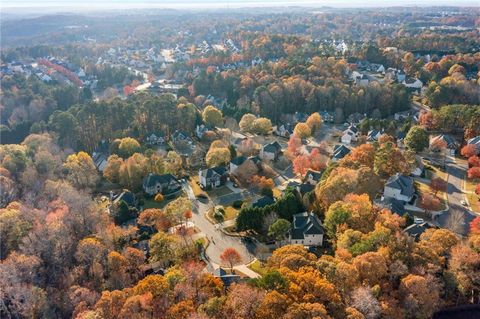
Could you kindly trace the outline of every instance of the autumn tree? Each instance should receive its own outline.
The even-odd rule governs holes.
[[[239,253],[236,249],[229,247],[231,248],[227,248],[221,253],[220,258],[222,262],[228,264],[232,272],[233,272],[233,266],[239,263],[243,260],[242,259]]]
[[[476,179],[480,178],[480,167],[472,167],[468,169],[467,174],[468,178],[475,179]]]
[[[368,167],[373,168],[374,161],[375,155],[375,147],[371,144],[366,143],[353,148],[352,150],[345,158],[340,161],[346,165],[351,162],[357,163]]]
[[[98,180],[98,176],[96,168],[91,157],[86,153],[81,151],[76,154],[69,155],[66,160],[63,166],[67,173],[67,177],[76,187],[81,188],[91,188],[95,185]]]
[[[294,134],[300,138],[303,139],[311,136],[311,132],[312,134],[310,127],[305,123],[299,123],[295,126],[294,130]]]
[[[318,112],[314,112],[308,117],[306,123],[309,127],[310,128],[312,133],[315,132],[321,127],[322,123],[322,119],[319,113]]]
[[[139,152],[141,147],[139,143],[136,139],[128,137],[120,139],[118,146],[118,153],[121,157],[126,158],[130,157],[131,156],[135,153]]]
[[[468,163],[470,167],[480,167],[480,157],[475,155],[468,158]]]
[[[440,301],[439,294],[440,287],[438,285],[432,278],[428,278],[418,275],[410,274],[401,280],[400,290],[403,296],[403,303],[405,308],[410,315],[421,318],[430,318],[433,313],[437,308]]]
[[[272,124],[270,120],[270,119],[262,117],[261,118],[257,118],[253,123],[253,132],[258,133],[256,134],[266,135],[272,132]]]
[[[223,124],[223,116],[222,112],[213,106],[211,105],[207,105],[203,111],[202,116],[203,121],[208,125],[213,127],[220,126]]]
[[[301,176],[304,176],[308,170],[312,165],[312,164],[308,155],[298,155],[293,161],[293,171],[297,174]]]
[[[215,166],[225,165],[231,160],[230,155],[231,155],[229,149],[225,147],[220,147],[222,148],[214,148],[209,150],[206,156],[206,162],[209,167],[217,167]]]
[[[256,119],[256,116],[252,114],[248,113],[244,115],[243,115],[239,123],[240,128],[242,132],[253,132],[254,130],[254,123]]]
[[[465,157],[465,158],[469,158],[472,156],[477,155],[477,149],[475,145],[473,144],[468,144],[463,147],[462,147],[461,151],[461,155]]]
[[[174,236],[163,232],[158,232],[151,238],[149,242],[150,252],[150,261],[155,262],[159,261],[166,262],[173,259],[176,255],[175,250],[176,240]]]
[[[292,224],[288,221],[280,218],[271,225],[270,226],[268,231],[268,235],[280,241],[284,240],[286,235],[290,229],[291,225]]]
[[[440,191],[445,191],[447,186],[447,184],[442,178],[438,177],[435,177],[431,179],[430,184],[430,188],[434,191],[434,195],[438,195],[436,194]]]

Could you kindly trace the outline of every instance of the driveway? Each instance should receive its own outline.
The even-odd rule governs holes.
[[[254,259],[254,255],[256,251],[256,245],[252,243],[247,244],[242,241],[240,237],[228,236],[219,229],[221,225],[213,225],[205,218],[205,213],[215,204],[211,201],[207,203],[203,203],[197,200],[196,199],[188,183],[182,183],[183,186],[189,198],[192,202],[193,210],[192,218],[191,220],[200,231],[209,239],[210,243],[206,251],[206,254],[210,262],[220,265],[222,264],[220,257],[221,253],[227,248],[235,248],[239,253],[242,259],[242,264],[247,264]],[[238,195],[238,193],[235,193],[227,195]]]
[[[446,228],[454,232],[464,236],[468,234],[469,230],[469,223],[476,217],[468,208],[461,205],[461,201],[466,200],[462,191],[468,165],[466,161],[460,160],[456,162],[450,161],[446,161],[446,168],[448,176],[447,179],[448,182],[447,187],[447,196],[449,208],[448,211],[438,216],[436,220],[441,227]]]

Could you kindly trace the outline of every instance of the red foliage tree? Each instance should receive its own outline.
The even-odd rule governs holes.
[[[476,146],[472,144],[467,144],[469,145],[465,145],[461,150],[461,155],[467,158],[469,158],[477,154]]]
[[[480,217],[477,217],[471,221],[470,224],[470,232],[473,234],[479,234],[480,236]]]
[[[478,184],[477,186],[476,184],[475,193],[478,195],[480,195],[480,184]]]
[[[308,155],[301,155],[296,157],[293,161],[293,169],[295,173],[304,176],[307,171],[312,165],[310,158]]]
[[[468,170],[468,178],[480,178],[480,167],[476,166],[478,167],[472,167],[469,169]]]
[[[476,156],[473,156],[469,157],[468,162],[469,166],[472,167],[480,167],[480,157],[475,155]]]
[[[421,207],[425,209],[427,211],[431,211],[439,209],[440,205],[440,199],[437,197],[433,195],[429,194],[424,194],[421,199]]]
[[[231,247],[225,249],[220,256],[221,261],[228,264],[231,270],[232,272],[233,270],[233,266],[239,263],[243,260],[242,259],[238,251]]]
[[[434,192],[435,196],[439,191],[445,190],[447,184],[442,178],[436,177],[434,178],[432,178],[430,183],[430,187]]]
[[[301,139],[294,135],[292,135],[289,140],[286,153],[287,157],[289,157],[291,160],[300,154],[300,150],[302,146],[302,144]]]

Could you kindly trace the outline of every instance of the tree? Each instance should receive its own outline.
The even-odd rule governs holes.
[[[361,165],[367,166],[368,167],[373,168],[373,166],[375,155],[375,149],[373,145],[371,144],[366,143],[352,149],[351,153],[348,154],[342,161],[346,163],[346,164],[352,161]]]
[[[286,155],[290,160],[292,160],[297,156],[301,153],[300,152],[302,145],[301,139],[294,134],[291,136],[290,136],[287,148]]]
[[[280,218],[270,226],[268,231],[268,235],[274,238],[279,241],[280,241],[284,240],[286,235],[290,229],[291,225],[292,224],[288,221]]]
[[[305,123],[299,123],[295,126],[294,130],[294,134],[298,137],[302,139],[309,137],[310,137],[312,132],[311,131],[310,127]]]
[[[160,194],[156,194],[154,198],[155,201],[158,202],[162,202],[164,200],[164,196],[163,195],[159,193]]]
[[[437,308],[440,301],[439,294],[439,285],[431,278],[410,274],[401,280],[400,290],[403,296],[404,309],[412,316],[420,318],[430,318],[433,313]]]
[[[239,263],[243,260],[242,259],[238,251],[234,248],[230,247],[231,248],[227,248],[221,253],[220,258],[223,263],[227,263],[229,266],[232,272],[233,272],[233,266]]]
[[[239,126],[242,132],[253,132],[254,128],[254,123],[256,119],[256,116],[252,114],[248,113],[244,115],[243,115],[239,123]]]
[[[416,152],[420,152],[421,151],[429,145],[429,139],[427,131],[421,126],[416,125],[418,126],[415,126],[411,127],[406,136],[404,142],[406,147]]]
[[[422,194],[421,201],[421,207],[423,208],[427,211],[434,211],[439,209],[441,204],[440,199],[436,196],[429,194]]]
[[[150,252],[150,262],[155,262],[160,261],[165,262],[173,259],[176,255],[175,248],[176,244],[176,240],[174,236],[163,232],[158,232],[151,238],[149,242]]]
[[[221,126],[223,123],[223,116],[222,112],[213,106],[211,105],[207,105],[203,111],[202,116],[203,121],[209,126],[214,126],[212,127]]]
[[[118,147],[118,151],[119,155],[125,159],[131,156],[135,153],[139,152],[141,147],[138,141],[132,138],[128,137],[121,139]]]
[[[271,133],[272,129],[272,124],[270,120],[270,119],[262,117],[255,119],[255,120],[253,124],[253,129],[255,133],[265,135]]]
[[[480,178],[480,167],[470,167],[467,172],[468,178],[474,179],[476,178]]]
[[[475,145],[473,144],[468,144],[463,147],[462,147],[461,151],[461,155],[465,157],[465,158],[469,158],[472,156],[477,155],[477,149]]]
[[[226,165],[231,159],[230,157],[230,153],[229,149],[224,147],[225,148],[214,148],[209,150],[206,156],[206,162],[209,167],[214,167],[222,165]]]
[[[119,176],[121,166],[125,164],[122,158],[115,154],[114,154],[110,156],[109,157],[107,163],[107,164],[104,170],[103,175],[107,180],[113,183],[118,183],[120,180],[120,174]]]
[[[387,266],[385,258],[383,255],[377,252],[367,252],[367,253],[357,256],[353,261],[354,266],[357,268],[361,281],[365,281],[367,283],[371,286],[373,286],[380,283],[382,279],[387,273]]]
[[[480,235],[480,217],[477,217],[471,221],[470,224],[470,232],[475,235]]]
[[[380,318],[381,310],[380,303],[373,294],[371,289],[367,287],[359,287],[353,291],[352,296],[352,306],[363,314],[365,318],[370,319]]]
[[[90,188],[94,186],[98,180],[98,176],[96,168],[91,157],[86,153],[81,151],[76,154],[69,155],[66,161],[63,166],[66,170],[68,179],[78,188]]]
[[[436,194],[440,191],[445,191],[447,186],[447,184],[442,178],[438,177],[435,177],[431,179],[430,184],[430,188],[434,191],[434,195],[438,195]]]
[[[312,165],[310,159],[311,158],[307,155],[298,155],[293,161],[293,171],[297,174],[301,176],[304,176],[308,170],[309,170]]]
[[[475,155],[470,157],[469,156],[468,163],[471,168],[472,167],[480,167],[480,157]]]
[[[322,122],[322,119],[318,112],[314,112],[308,117],[306,123],[309,127],[310,128],[312,133],[317,131],[321,126]]]

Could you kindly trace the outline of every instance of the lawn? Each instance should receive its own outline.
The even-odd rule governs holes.
[[[266,267],[265,263],[262,262],[257,259],[252,263],[248,265],[248,268],[257,273],[263,276],[267,273],[268,269],[268,267]]]
[[[233,192],[227,187],[225,186],[221,186],[223,187],[215,188],[213,189],[208,191],[208,194],[212,197],[218,197],[230,194]]]
[[[479,213],[480,213],[480,205],[479,196],[474,193],[476,185],[480,183],[480,180],[476,179],[478,180],[467,179],[465,184],[465,188],[466,196],[471,207],[472,211]]]
[[[226,221],[231,220],[236,218],[240,210],[235,208],[231,206],[226,206],[225,208],[224,206],[225,213],[224,217],[224,221]],[[211,208],[207,213],[208,220],[211,222],[216,222],[213,215],[214,213],[214,208]]]
[[[144,203],[143,208],[146,209],[153,208],[157,208],[161,209],[161,208],[165,207],[166,203],[165,203],[166,201],[165,200],[161,202],[157,202],[152,198],[148,198],[150,199],[144,199]]]
[[[189,184],[191,187],[193,192],[196,197],[201,194],[203,194],[207,196],[208,198],[208,195],[203,191],[198,183],[198,176],[193,176],[189,182]]]
[[[420,198],[417,202],[417,206],[420,207],[421,200],[420,200],[423,194],[430,194],[434,195],[429,185],[418,181],[416,181],[415,184]],[[441,204],[438,210],[442,210],[446,209],[446,204],[447,200],[445,192],[438,192],[436,196],[440,199]]]

